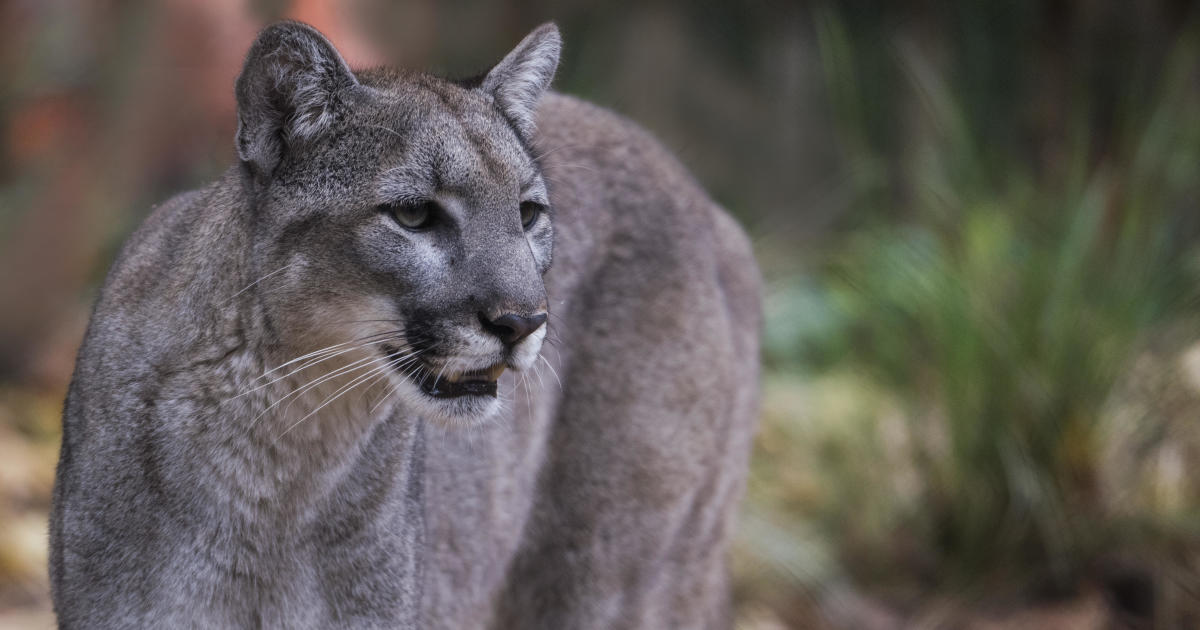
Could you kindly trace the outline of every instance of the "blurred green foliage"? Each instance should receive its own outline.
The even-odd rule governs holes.
[[[1139,481],[1133,473],[1113,480],[1106,453],[1126,447],[1108,421],[1124,408],[1155,403],[1122,395],[1138,361],[1162,346],[1172,358],[1197,341],[1200,212],[1200,41],[1193,21],[1161,45],[1161,58],[1142,45],[1132,59],[1116,59],[1096,41],[1056,42],[1061,47],[1079,46],[1087,63],[1062,75],[1067,125],[1055,139],[1030,135],[1046,111],[1027,107],[1039,83],[1018,75],[1023,63],[1052,63],[1027,49],[1041,14],[1028,2],[1009,6],[962,4],[947,21],[963,32],[919,42],[910,31],[882,30],[877,17],[830,9],[816,11],[814,23],[851,197],[848,226],[826,245],[824,261],[795,277],[778,279],[768,297],[767,360],[772,371],[809,390],[804,411],[772,408],[770,380],[760,467],[777,470],[809,458],[811,492],[775,488],[766,475],[756,475],[750,492],[777,523],[799,513],[820,524],[848,571],[875,587],[908,579],[912,590],[1068,592],[1093,579],[1112,554],[1182,543],[1194,558],[1200,497],[1192,490],[1180,504],[1130,514],[1115,504],[1106,480],[1128,489]],[[1199,406],[1138,415],[1139,431],[1162,435],[1190,425]],[[1176,589],[1194,594],[1200,577],[1189,573]],[[854,404],[822,402],[831,390]],[[1180,369],[1169,361],[1154,368],[1168,373]],[[1141,449],[1142,466],[1159,452]]]

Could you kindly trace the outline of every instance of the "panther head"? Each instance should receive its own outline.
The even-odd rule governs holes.
[[[497,381],[504,369],[529,370],[538,357],[547,329],[547,300],[543,277],[551,263],[553,236],[551,203],[533,146],[535,110],[556,69],[562,41],[554,24],[539,26],[483,77],[459,82],[387,69],[353,72],[324,36],[306,25],[288,22],[265,29],[251,49],[236,86],[238,109],[237,151],[253,217],[253,266],[262,274],[279,274],[262,293],[262,314],[277,343],[291,356],[339,356],[347,377],[383,379],[396,399],[418,415],[452,423],[476,423],[498,412]]]

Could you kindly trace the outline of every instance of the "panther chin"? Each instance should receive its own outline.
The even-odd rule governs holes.
[[[480,368],[465,370],[456,370],[449,367],[436,367],[423,361],[416,364],[394,368],[394,378],[399,381],[395,390],[405,406],[423,417],[453,426],[469,426],[481,424],[489,420],[499,412],[501,406],[498,380],[505,370],[514,367],[502,361]],[[397,350],[385,345],[381,349],[385,355],[395,356]],[[445,365],[450,366],[457,362],[451,361]]]

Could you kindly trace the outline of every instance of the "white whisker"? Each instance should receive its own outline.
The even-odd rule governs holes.
[[[573,168],[583,170],[594,173],[599,172],[598,170],[588,165],[576,163],[567,163],[557,162],[542,170],[554,170],[560,168]]]
[[[299,419],[278,436],[276,440],[280,439],[293,429],[342,396],[363,382],[389,370],[393,369],[396,364],[405,358],[391,360],[375,357],[375,362],[371,370],[357,377],[349,383],[342,386],[329,395],[322,403]],[[381,361],[383,365],[378,365]]]
[[[303,361],[312,357],[329,353],[334,352],[341,348],[350,344],[352,342],[345,342],[336,344],[299,356],[266,371],[257,378],[264,378],[270,374],[299,361]]]
[[[263,373],[259,378],[263,378],[270,374],[291,364],[303,360],[348,346],[355,345],[363,346],[368,339],[400,334],[400,329],[371,334],[348,341],[336,344],[317,350],[308,353],[290,360],[282,364]]]
[[[364,127],[375,128],[383,130],[395,135],[401,138],[405,138],[402,134],[395,130],[381,125],[369,124],[365,124]]]
[[[289,409],[294,402],[299,399],[301,395],[325,382],[342,375],[360,370],[370,366],[370,362],[380,360],[378,356],[369,356],[336,369],[290,392],[274,402],[256,416],[252,422],[251,426],[274,408],[290,398],[292,399],[284,410]]]
[[[526,373],[521,373],[521,380],[525,393],[525,400],[527,408],[527,413],[530,417],[533,415],[532,408],[532,398],[529,387],[528,378]]]
[[[280,439],[293,429],[347,392],[366,379],[371,377],[380,371],[389,369],[390,365],[386,364],[380,366],[376,364],[383,359],[375,358],[375,362],[370,370],[364,374],[357,377],[349,383],[341,386],[331,394],[320,404],[291,425],[275,438],[276,440]]]
[[[402,363],[397,365],[396,368],[402,370],[407,367],[405,364],[411,363],[415,365],[411,370],[404,372],[403,377],[404,381],[410,379],[412,374],[420,367],[418,360],[420,352],[418,352],[403,361]],[[377,408],[381,405],[389,398],[401,387],[401,383],[397,383],[387,392],[380,399],[368,412],[373,414]]]
[[[294,370],[260,385],[254,387],[238,394],[228,400],[232,400],[267,387],[279,381],[295,375],[319,363],[336,357],[351,351],[365,347],[366,346],[360,345],[336,351],[332,351],[329,354],[315,358],[303,364]]]
[[[545,363],[548,368],[549,368],[557,383],[561,394],[563,392],[563,388],[561,380],[558,375],[556,370],[547,358],[543,355],[539,355],[539,359]]]
[[[541,374],[540,369],[536,361],[532,366],[535,375],[537,376],[539,388],[539,392],[546,390],[544,384]]]
[[[540,161],[544,158],[554,153],[567,148],[582,146],[580,143],[566,143],[544,151],[532,157],[533,161]]]
[[[224,304],[227,305],[240,295],[259,283],[297,264],[300,261],[294,261],[259,278],[251,283],[228,298]]]
[[[364,391],[360,397],[360,400],[370,392],[370,388],[374,386],[374,384],[380,380],[387,378],[388,372],[385,371],[376,376],[368,385],[364,387]],[[397,368],[406,363],[415,360],[416,358],[415,354],[405,357],[401,357],[392,364],[393,369]],[[369,413],[373,412],[376,407],[372,407]]]
[[[448,363],[443,363],[442,367],[439,370],[431,388],[436,391],[437,385],[440,379],[440,377],[444,371]]]

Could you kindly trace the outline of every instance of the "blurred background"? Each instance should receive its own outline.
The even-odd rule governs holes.
[[[777,2],[544,2],[233,0],[138,2],[63,0],[6,0],[0,12],[0,628],[49,628],[45,522],[58,446],[61,404],[92,301],[115,250],[156,202],[213,178],[233,160],[234,80],[257,29],[280,16],[305,20],[325,32],[356,67],[388,63],[462,77],[488,68],[538,22],[555,19],[567,43],[555,86],[623,112],[659,136],[751,234],[767,281],[762,422],[734,557],[738,628],[757,630],[796,628],[1200,628],[1200,115],[1200,18],[1189,2],[1096,0]]]

